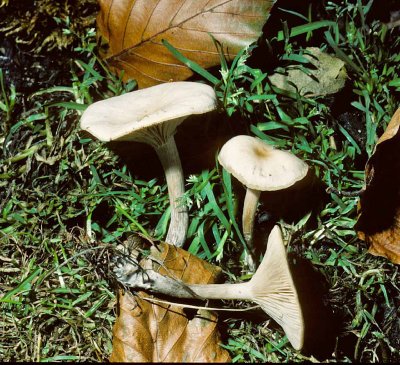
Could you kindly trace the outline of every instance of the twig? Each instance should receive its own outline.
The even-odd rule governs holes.
[[[180,307],[190,308],[197,309],[202,309],[218,311],[240,311],[238,312],[249,311],[258,308],[260,308],[260,305],[251,306],[246,308],[220,308],[212,307],[198,306],[186,304],[167,301],[153,298],[145,297],[140,298],[147,301],[148,301],[152,303],[158,303],[172,305]]]
[[[354,197],[361,196],[365,189],[364,187],[358,190],[354,191],[342,191],[337,189],[332,186],[329,186],[326,190],[327,194],[334,193],[339,196],[352,197]]]

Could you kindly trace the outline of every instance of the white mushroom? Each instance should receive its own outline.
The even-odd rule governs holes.
[[[177,246],[181,246],[185,243],[188,224],[188,216],[187,207],[178,200],[184,195],[184,178],[181,163],[174,139],[176,128],[190,115],[206,113],[216,108],[216,96],[212,87],[199,83],[185,81],[166,83],[135,91],[94,103],[87,108],[81,118],[81,128],[87,131],[100,140],[105,142],[112,141],[133,141],[147,143],[154,148],[161,162],[165,172],[171,208],[171,221],[167,235],[166,241]]]
[[[122,263],[114,269],[117,279],[125,285],[175,297],[194,299],[214,299],[243,300],[255,302],[272,318],[282,327],[293,347],[298,350],[302,348],[304,340],[304,320],[298,296],[289,267],[285,247],[279,226],[275,226],[269,235],[266,252],[260,265],[250,281],[242,283],[226,284],[187,284],[162,275],[153,270],[139,271],[137,265]]]
[[[261,191],[274,191],[284,189],[289,187],[306,176],[308,169],[308,165],[290,152],[276,149],[261,140],[257,138],[245,135],[240,135],[234,137],[224,144],[219,154],[218,159],[221,165],[247,187],[244,203],[242,221],[243,233],[247,244],[248,250],[252,250],[252,245],[254,220]]]
[[[287,259],[286,251],[279,226],[275,226],[269,235],[266,253],[260,265],[250,281],[244,283],[228,284],[187,285],[194,293],[200,297],[207,299],[231,299],[252,301],[260,305],[262,309],[282,327],[286,334],[290,342],[295,349],[302,349],[304,338],[304,323],[303,316],[297,292],[293,282]]]

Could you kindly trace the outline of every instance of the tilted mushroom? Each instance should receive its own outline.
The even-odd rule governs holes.
[[[251,136],[243,135],[239,135],[232,138],[224,144],[218,156],[218,160],[221,165],[244,185],[247,187],[243,209],[242,224],[244,237],[247,243],[247,247],[251,255],[252,249],[253,231],[255,215],[260,195],[262,191],[275,191],[287,188],[291,186],[306,176],[308,171],[308,165],[291,153],[287,151],[278,150],[259,139]]]
[[[193,292],[200,297],[208,299],[235,299],[252,301],[260,305],[262,309],[282,327],[286,334],[290,342],[295,349],[302,349],[304,338],[304,322],[300,304],[288,264],[285,248],[279,226],[275,226],[269,235],[266,253],[260,265],[250,281],[244,283],[228,284],[187,285]]]
[[[159,274],[153,270],[139,271],[137,265],[128,264],[121,260],[114,269],[115,276],[122,284],[139,289],[149,290],[153,292],[181,298],[198,299],[216,299],[243,300],[255,302],[282,327],[293,347],[298,350],[302,348],[304,340],[304,320],[298,296],[289,267],[285,247],[279,226],[275,226],[269,235],[266,253],[260,265],[250,281],[242,283],[226,284],[209,284],[205,285],[195,284],[190,285]]]
[[[128,93],[91,104],[82,115],[80,123],[82,129],[87,131],[100,140],[105,142],[114,141],[133,141],[147,143],[154,148],[161,162],[165,172],[171,208],[171,221],[166,238],[167,242],[177,246],[182,246],[185,242],[188,225],[188,214],[187,207],[178,200],[184,195],[184,179],[181,162],[174,138],[177,127],[190,115],[205,113],[216,109],[216,96],[212,87],[200,83],[183,81],[162,84]]]

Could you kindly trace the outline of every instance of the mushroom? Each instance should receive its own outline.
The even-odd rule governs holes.
[[[114,269],[115,276],[122,284],[133,287],[180,298],[199,299],[205,300],[210,299],[242,300],[255,302],[282,327],[293,347],[298,350],[302,348],[304,340],[304,320],[298,296],[289,267],[285,248],[280,228],[276,224],[268,237],[267,249],[260,265],[250,280],[244,283],[206,284],[187,284],[162,275],[153,270],[138,271],[138,265],[127,264],[122,260]]]
[[[168,188],[171,210],[171,220],[167,235],[166,241],[179,247],[183,245],[186,239],[186,234],[188,226],[188,214],[187,207],[178,200],[184,195],[184,180],[181,162],[174,138],[177,127],[190,115],[205,113],[216,109],[216,94],[211,86],[199,83],[182,81],[166,83],[128,93],[93,103],[86,109],[81,118],[80,124],[82,129],[87,131],[100,140],[105,142],[112,141],[133,141],[147,143],[154,148],[164,169]]]
[[[260,305],[260,307],[282,327],[293,347],[298,350],[302,348],[304,340],[304,323],[303,316],[297,292],[292,278],[287,259],[286,251],[283,240],[280,228],[276,225],[272,230],[268,238],[267,250],[259,267],[252,277],[250,281],[244,283],[228,284],[187,285],[197,296],[208,299],[231,299],[252,301]]]
[[[262,191],[274,191],[287,188],[295,183],[305,177],[308,171],[308,165],[291,153],[287,151],[278,150],[259,139],[248,135],[239,135],[232,138],[224,144],[219,154],[218,159],[219,163],[230,173],[238,179],[247,188],[243,206],[242,225],[244,236],[250,256],[248,261],[250,265],[253,265],[252,249],[253,231],[255,215],[260,195]]]

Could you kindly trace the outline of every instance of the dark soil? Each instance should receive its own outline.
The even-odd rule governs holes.
[[[0,9],[0,66],[3,70],[5,83],[9,85],[13,84],[18,92],[24,103],[26,103],[28,96],[36,91],[58,85],[68,85],[71,79],[70,70],[70,64],[76,57],[77,53],[74,49],[77,43],[75,36],[63,35],[63,28],[67,28],[66,22],[69,17],[71,22],[69,28],[79,36],[83,36],[88,27],[95,27],[95,20],[97,9],[97,0],[61,0],[57,1],[45,0],[27,0],[23,1],[11,1]],[[61,19],[61,24],[58,24],[55,18]]]

